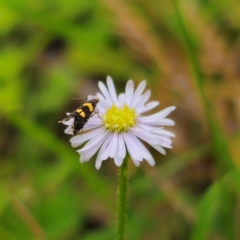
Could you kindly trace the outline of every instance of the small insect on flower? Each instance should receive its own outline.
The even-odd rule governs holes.
[[[98,104],[99,100],[98,98],[88,98],[88,101],[79,107],[74,111],[71,113],[67,113],[67,117],[57,123],[62,123],[69,122],[72,118],[73,120],[73,122],[71,127],[72,129],[72,133],[74,136],[83,129],[84,125],[86,124],[90,117],[91,117],[96,113],[97,113],[96,105]]]

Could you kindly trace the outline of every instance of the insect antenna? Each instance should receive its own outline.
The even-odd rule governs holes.
[[[80,98],[72,98],[72,100],[76,100],[86,98],[88,97],[82,97]]]

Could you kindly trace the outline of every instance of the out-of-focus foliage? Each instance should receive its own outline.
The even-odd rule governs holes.
[[[229,240],[240,239],[240,176],[239,172],[240,156],[240,34],[240,1],[215,0],[129,1],[94,0],[90,1],[62,0],[1,0],[0,5],[0,107],[1,130],[0,141],[0,239],[15,240],[37,239],[76,240],[106,240],[114,239],[115,235],[117,168],[111,160],[106,161],[98,172],[94,168],[94,158],[88,163],[82,164],[78,163],[78,155],[68,142],[70,136],[63,134],[64,126],[56,123],[68,112],[73,110],[81,104],[81,100],[70,100],[75,97],[83,97],[97,92],[97,80],[104,80],[110,74],[116,82],[117,88],[121,93],[127,80],[131,78],[137,83],[143,79],[147,79],[149,88],[152,89],[152,99],[161,101],[161,108],[171,105],[176,105],[177,109],[170,117],[176,121],[176,126],[170,129],[176,134],[172,148],[165,157],[152,150],[157,166],[151,169],[145,162],[138,169],[130,163],[128,217],[127,222],[128,239],[167,240],[184,239],[199,240]]]

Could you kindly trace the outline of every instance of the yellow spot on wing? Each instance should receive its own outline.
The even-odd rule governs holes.
[[[84,118],[85,118],[85,113],[81,110],[83,109],[77,109],[76,112],[81,116]]]
[[[83,117],[84,118],[85,118],[85,114],[86,113],[82,112],[78,114]]]
[[[93,107],[92,103],[84,103],[83,106],[87,106],[88,107],[90,112],[93,112]]]

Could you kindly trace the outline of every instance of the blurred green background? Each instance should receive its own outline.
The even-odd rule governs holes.
[[[119,92],[123,91],[127,79],[133,79],[137,85],[142,79],[147,79],[148,88],[152,90],[152,100],[162,101],[158,110],[173,104],[178,107],[170,116],[177,125],[168,129],[176,134],[172,150],[167,150],[167,155],[163,156],[151,149],[157,165],[153,168],[144,163],[137,169],[131,162],[129,168],[129,196],[127,226],[127,239],[136,240],[223,240],[240,239],[240,176],[239,172],[240,154],[240,1],[224,0],[145,1],[141,0],[126,1],[98,0],[85,1],[67,0],[0,0],[0,117],[1,121],[0,150],[0,240],[25,240],[29,239],[44,240],[110,240],[115,238],[117,169],[112,160],[105,161],[98,172],[95,168],[93,159],[88,163],[80,164],[78,155],[69,143],[70,136],[65,134],[63,125],[57,124],[66,114],[80,105],[82,100],[71,99],[96,93],[98,80],[105,81],[107,75],[112,76]]]

